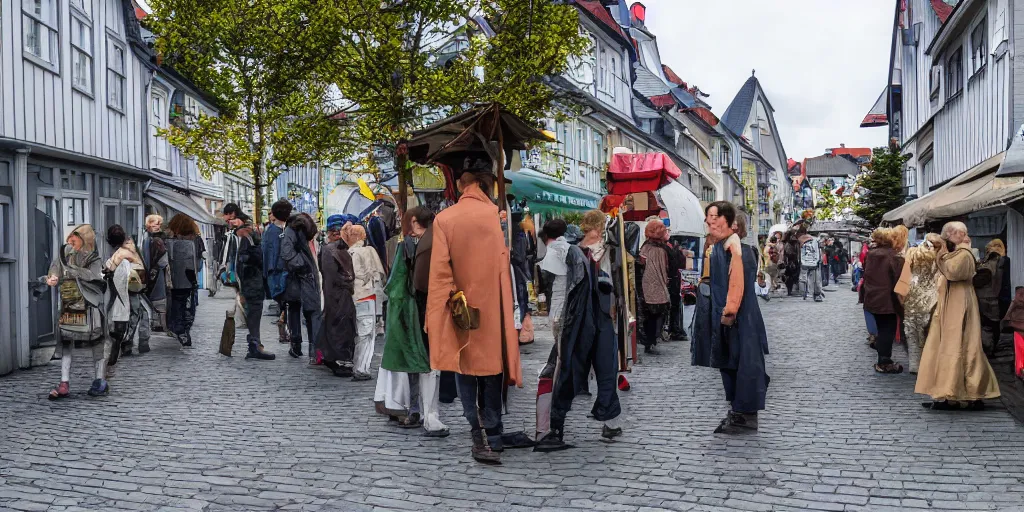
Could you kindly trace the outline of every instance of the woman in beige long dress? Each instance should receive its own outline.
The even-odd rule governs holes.
[[[975,273],[975,262],[966,226],[959,222],[949,222],[942,229],[943,245],[938,253],[937,266],[940,274],[938,280],[938,300],[923,353],[915,393],[929,395],[934,401],[921,404],[926,408],[938,410],[961,409],[980,410],[984,408],[983,400],[999,397],[1000,393],[996,377],[982,349],[980,315],[972,280]]]

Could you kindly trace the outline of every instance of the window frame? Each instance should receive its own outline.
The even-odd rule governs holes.
[[[989,56],[988,29],[987,14],[977,24],[973,26],[970,33],[971,63],[971,75],[972,77],[985,69],[987,65]],[[979,29],[982,32],[978,34]]]
[[[47,4],[52,10],[49,21],[44,15],[27,10],[26,4],[36,0],[21,0],[21,8],[22,32],[21,45],[23,58],[37,65],[46,70],[59,75],[61,59],[61,40],[60,33],[61,17],[60,0],[40,0],[40,5]],[[39,26],[39,41],[40,55],[33,51],[29,50],[27,42],[29,22],[32,27]],[[50,54],[48,58],[43,56],[43,47],[42,42],[44,34],[48,41],[46,48]]]
[[[151,122],[149,123],[151,148],[150,149],[150,167],[165,172],[170,172],[170,149],[168,141],[164,138],[157,135],[157,129],[167,129],[170,122],[170,93],[154,85],[151,92],[148,105]],[[159,98],[163,101],[163,106],[162,125],[158,125],[153,103]],[[163,148],[163,159],[160,158],[160,148]],[[163,167],[159,166],[158,163],[162,163]]]
[[[107,77],[106,103],[109,108],[123,115],[127,106],[126,92],[127,86],[127,71],[129,64],[129,57],[126,44],[115,34],[108,31],[107,36],[107,43],[106,47],[107,53],[106,73]],[[120,105],[112,103],[111,91],[113,90],[111,77],[114,75],[120,79],[119,85],[120,93]],[[119,71],[113,67],[114,62],[112,55],[114,49],[121,50],[123,68]]]
[[[71,76],[73,89],[92,98],[95,87],[95,45],[94,28],[92,24],[92,20],[78,8],[72,8],[70,17],[71,29],[70,45],[71,55]],[[88,59],[87,79],[88,83],[84,86],[77,83],[75,59],[76,55],[82,55]],[[74,34],[75,23],[79,23],[89,31],[88,42],[87,40],[88,48],[84,48],[75,41]]]
[[[946,75],[945,80],[946,91],[945,98],[947,101],[955,98],[962,93],[965,85],[963,44],[954,50],[948,53],[945,60]]]

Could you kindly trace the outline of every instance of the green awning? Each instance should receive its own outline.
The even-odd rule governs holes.
[[[535,214],[558,213],[576,211],[586,211],[598,208],[602,197],[598,195],[578,188],[563,184],[544,174],[536,171],[525,169],[517,172],[509,172],[504,175],[512,182],[507,189],[507,193],[515,196],[517,202],[526,199],[530,212]]]

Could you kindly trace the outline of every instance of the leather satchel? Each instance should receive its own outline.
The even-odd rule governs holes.
[[[463,331],[475,330],[479,328],[480,324],[480,312],[478,308],[469,306],[465,295],[462,291],[458,291],[450,297],[449,304],[453,321],[456,327]]]

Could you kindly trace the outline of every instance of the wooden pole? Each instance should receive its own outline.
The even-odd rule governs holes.
[[[631,369],[626,361],[635,360],[635,349],[630,340],[630,322],[632,314],[630,307],[630,294],[628,264],[627,260],[628,252],[625,243],[625,238],[624,234],[625,228],[623,215],[620,209],[617,213],[617,217],[619,228],[619,237],[620,255],[623,284],[622,289],[623,296],[621,302],[623,306],[622,314],[624,315],[622,324],[623,328],[621,335],[623,344],[623,356],[620,362],[620,368],[624,371],[628,371]]]

